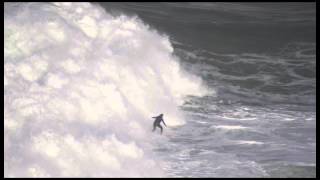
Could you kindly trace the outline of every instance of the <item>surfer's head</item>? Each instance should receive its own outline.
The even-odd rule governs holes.
[[[164,115],[162,114],[158,115],[161,117]]]

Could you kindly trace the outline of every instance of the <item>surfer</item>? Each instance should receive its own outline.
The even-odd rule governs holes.
[[[153,124],[153,130],[152,131],[154,132],[157,126],[158,127],[161,129],[161,135],[163,131],[163,129],[161,125],[160,126],[161,120],[166,127],[167,127],[163,119],[163,114],[158,115],[160,116],[153,117],[151,118],[155,118],[155,120]]]

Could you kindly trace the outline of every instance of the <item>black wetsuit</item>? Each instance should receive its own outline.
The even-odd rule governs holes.
[[[155,120],[153,124],[153,130],[151,131],[155,131],[156,127],[159,127],[161,130],[161,135],[163,131],[163,129],[161,125],[160,126],[161,120],[163,122],[165,126],[166,126],[166,125],[162,117],[162,115],[155,117],[151,117],[156,119]]]

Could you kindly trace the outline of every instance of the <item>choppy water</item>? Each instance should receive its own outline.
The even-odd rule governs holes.
[[[201,77],[215,92],[204,97],[190,96],[180,108],[188,115],[187,124],[180,128],[166,130],[167,138],[158,144],[156,151],[164,160],[163,167],[170,176],[195,177],[315,177],[316,147],[316,84],[315,3],[133,3],[119,4],[105,3],[104,7],[115,13],[124,12],[131,14],[136,14],[158,31],[168,34],[174,46],[176,55],[180,58],[180,62],[185,69]]]
[[[4,142],[4,171],[6,177],[52,176],[57,177],[212,177],[316,177],[316,9],[315,3],[93,3],[52,3],[5,3],[4,78]],[[151,132],[152,121],[148,118],[159,113],[164,113],[164,119],[169,127],[164,129],[164,136]]]

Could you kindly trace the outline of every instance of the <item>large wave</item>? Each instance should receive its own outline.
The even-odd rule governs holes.
[[[115,17],[107,13],[99,6],[87,3],[5,3],[4,10],[4,104],[4,171],[6,177],[27,176],[61,176],[106,177],[163,176],[164,172],[159,167],[157,161],[148,147],[152,145],[148,138],[151,134],[152,124],[151,116],[163,113],[168,126],[182,125],[184,121],[178,107],[183,101],[183,97],[188,94],[201,95],[204,91],[201,87],[200,79],[186,73],[181,70],[168,37],[158,33],[136,17],[129,17],[122,15]]]

